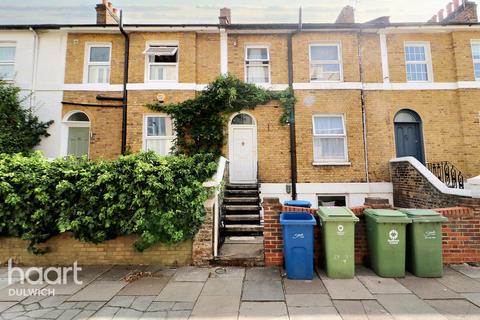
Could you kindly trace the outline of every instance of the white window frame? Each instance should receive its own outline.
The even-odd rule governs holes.
[[[244,68],[245,82],[248,83],[248,78],[247,80],[248,75],[247,71],[248,67],[247,65],[247,61],[257,62],[261,62],[268,61],[267,68],[268,66],[268,82],[251,83],[254,84],[263,85],[267,85],[271,84],[271,68],[270,51],[270,47],[267,45],[246,45],[245,48],[244,57],[245,55],[244,62]],[[257,49],[255,48],[262,49],[267,49],[267,60],[259,59],[248,59],[248,49]],[[266,65],[261,64],[264,66]]]
[[[343,69],[343,59],[342,46],[340,41],[334,41],[332,42],[313,42],[309,44],[309,78],[310,82],[316,83],[329,82],[344,82]],[[339,63],[339,80],[312,80],[312,64],[336,64]],[[312,60],[311,52],[311,48],[318,46],[337,46],[338,54],[338,60]]]
[[[145,73],[144,82],[147,83],[166,83],[164,82],[173,83],[179,83],[179,72],[180,54],[180,50],[179,41],[147,41],[146,44],[144,53],[145,57],[145,70],[144,75]],[[150,46],[177,46],[177,63],[151,63],[157,65],[169,65],[167,66],[175,65],[176,71],[175,73],[176,77],[174,80],[150,80],[150,68],[149,55],[145,54],[146,50],[148,50]]]
[[[85,44],[84,72],[83,83],[88,84],[100,84],[98,85],[106,84],[110,84],[111,80],[112,66],[112,44],[109,42],[89,42]],[[93,65],[97,65],[102,66],[108,64],[105,62],[91,62],[90,59],[91,48],[95,48],[96,47],[109,47],[109,59],[108,63],[109,73],[108,81],[104,83],[102,82],[89,82],[89,66]]]
[[[475,71],[475,63],[480,64],[480,59],[475,59],[473,55],[473,45],[479,45],[480,47],[480,40],[476,39],[471,39],[473,40],[470,40],[471,49],[472,59],[473,72],[475,80],[475,81],[479,81],[480,80],[480,76],[478,77],[476,76]]]
[[[144,151],[148,151],[147,148],[147,140],[159,140],[172,141],[172,144],[176,136],[175,133],[173,119],[166,114],[162,113],[155,113],[151,114],[146,114],[144,115],[143,124],[143,133],[142,150]],[[170,136],[148,136],[148,118],[152,118],[150,117],[160,117],[167,118],[171,119],[172,125],[172,135]],[[166,155],[170,155],[172,151],[168,150]]]
[[[0,61],[0,65],[13,65],[14,72],[13,73],[13,77],[11,78],[6,78],[0,80],[7,81],[13,81],[15,78],[15,69],[16,63],[15,65],[16,59],[17,58],[15,57],[13,58],[15,59],[11,60]],[[15,49],[15,56],[16,56],[17,52],[16,42],[4,42],[4,43],[0,43],[0,47],[14,47]]]
[[[346,119],[345,114],[341,113],[319,113],[312,115],[312,141],[313,161],[313,165],[350,165],[348,154],[348,143],[346,127]],[[344,138],[344,155],[345,155],[344,159],[315,159],[315,137],[332,138]],[[325,118],[336,117],[341,117],[343,126],[343,134],[315,134],[315,118],[319,118],[321,117]]]
[[[426,83],[434,81],[433,76],[433,72],[431,52],[430,42],[426,41],[404,41],[404,48],[403,52],[405,64],[405,76],[406,82],[417,83]],[[408,80],[407,68],[407,64],[426,64],[427,68],[427,74],[428,80]],[[425,53],[425,61],[406,61],[406,47],[424,47]]]

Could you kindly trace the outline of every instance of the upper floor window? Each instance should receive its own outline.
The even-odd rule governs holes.
[[[318,163],[333,162],[337,162],[342,163],[347,161],[347,147],[345,123],[343,115],[322,114],[313,116],[313,128],[314,162]]]
[[[405,45],[405,52],[406,74],[407,81],[411,81],[413,82],[418,81],[423,82],[432,81],[432,72],[430,52],[430,47],[428,43],[418,42],[406,42]]]
[[[178,81],[178,45],[154,45],[150,44],[144,52],[146,56],[147,62],[146,79],[149,81]]]
[[[0,80],[13,80],[15,75],[15,59],[16,47],[12,44],[0,44]]]
[[[473,58],[474,70],[475,80],[480,80],[480,41],[476,41],[471,43],[472,57]]]
[[[151,115],[153,116],[146,116],[144,123],[144,150],[152,150],[162,155],[168,155],[170,151],[174,137],[171,117],[163,116]]]
[[[86,83],[95,83],[99,84],[104,83],[109,83],[110,81],[111,50],[111,44],[91,44],[87,46],[86,69]]]
[[[314,44],[310,45],[310,81],[343,81],[342,66],[340,43],[325,43],[323,44]]]
[[[259,84],[270,83],[270,68],[269,51],[268,47],[261,47],[254,46],[246,48],[245,62],[246,74],[246,83],[257,83]]]

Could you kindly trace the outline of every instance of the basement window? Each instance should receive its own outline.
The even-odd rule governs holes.
[[[318,195],[318,205],[321,206],[334,207],[332,206],[339,207],[346,207],[347,200],[345,195]]]
[[[85,72],[86,76],[85,79],[87,83],[98,84],[110,83],[111,50],[111,44],[89,44],[86,48],[86,62]]]
[[[178,81],[178,46],[153,45],[149,45],[147,49],[143,52],[146,56],[147,66],[146,72],[148,81]]]
[[[15,75],[15,59],[16,49],[15,45],[11,44],[0,44],[0,80],[13,80]]]
[[[474,69],[475,80],[480,80],[480,41],[472,41],[471,46]]]
[[[427,82],[432,81],[432,68],[431,63],[430,48],[429,43],[423,42],[406,42],[405,45],[405,53],[406,73],[406,77],[408,82]]]
[[[266,84],[270,83],[270,65],[269,52],[268,47],[258,46],[250,46],[246,48],[245,63],[246,83],[262,84]]]
[[[156,152],[162,155],[168,155],[170,152],[173,143],[174,137],[172,122],[171,118],[166,116],[150,115],[145,116],[144,123],[144,141],[143,146],[145,151],[151,150]]]
[[[321,44],[314,44],[310,45],[310,81],[343,81],[341,54],[340,43],[323,43]]]

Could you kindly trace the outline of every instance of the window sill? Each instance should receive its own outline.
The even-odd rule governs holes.
[[[312,162],[312,165],[315,166],[350,166],[351,164],[351,162],[347,162],[349,161],[345,162]]]

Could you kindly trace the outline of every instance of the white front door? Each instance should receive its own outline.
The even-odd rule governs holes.
[[[229,158],[230,162],[229,166],[230,170],[230,182],[235,183],[257,183],[257,152],[256,131],[256,127],[253,125],[230,125],[229,146]]]

